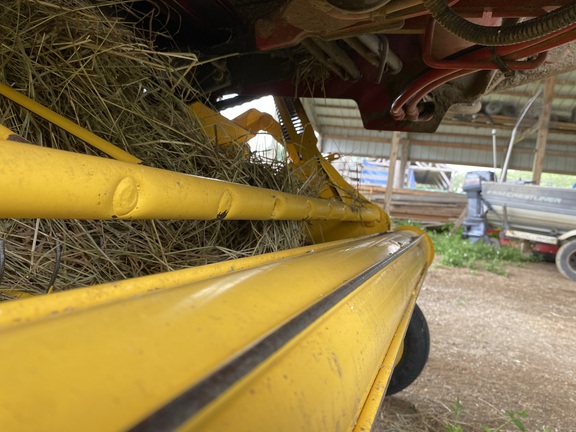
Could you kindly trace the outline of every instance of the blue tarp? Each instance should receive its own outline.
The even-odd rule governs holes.
[[[388,181],[388,167],[382,165],[368,160],[369,159],[364,159],[362,163],[361,178],[361,185],[386,186]],[[416,186],[414,171],[410,168],[409,168],[406,188],[415,188]]]

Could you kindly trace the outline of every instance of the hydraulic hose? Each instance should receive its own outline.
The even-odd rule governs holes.
[[[473,23],[460,16],[449,7],[444,0],[423,0],[423,4],[435,20],[447,30],[460,38],[478,45],[493,46],[510,45],[530,41],[561,29],[576,22],[576,1],[539,17],[513,25],[496,27],[484,26]]]

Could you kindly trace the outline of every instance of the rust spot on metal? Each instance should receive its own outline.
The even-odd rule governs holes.
[[[224,219],[232,208],[233,198],[232,194],[229,190],[225,190],[219,200],[216,220],[220,220]]]

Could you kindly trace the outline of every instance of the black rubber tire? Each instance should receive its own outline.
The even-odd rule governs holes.
[[[560,273],[567,278],[576,281],[576,239],[572,239],[561,246],[556,255],[556,265]]]
[[[401,359],[394,369],[387,389],[386,396],[390,396],[403,390],[413,383],[423,370],[427,362],[430,348],[430,336],[428,326],[425,318],[420,308],[416,304],[404,338],[404,347]]]
[[[532,251],[532,255],[538,259],[544,262],[554,263],[556,260],[556,254],[548,253],[538,252]]]

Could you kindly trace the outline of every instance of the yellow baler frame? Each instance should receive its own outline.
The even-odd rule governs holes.
[[[371,423],[391,372],[403,334],[432,253],[426,238],[411,231],[399,231],[270,254],[261,265],[261,257],[241,259],[239,271],[232,262],[64,292],[2,304],[0,326],[0,377],[4,391],[0,393],[0,427],[4,430],[180,430],[203,431],[226,430],[248,431],[259,430],[357,430]]]
[[[289,107],[277,99],[283,125],[290,138],[285,144],[291,159],[304,175],[322,176],[325,185],[317,199],[165,171],[137,164],[138,160],[117,161],[34,146],[5,133],[0,137],[0,184],[5,185],[0,217],[119,219],[140,218],[306,220],[313,246],[118,282],[0,304],[0,380],[5,391],[0,392],[0,429],[5,430],[278,430],[369,430],[391,375],[422,282],[434,252],[428,236],[416,229],[390,230],[390,217],[355,192],[317,151],[313,131],[306,120],[302,135],[291,126]],[[239,119],[250,135],[265,124],[279,135],[277,126],[253,114]],[[306,115],[298,104],[300,119]]]

